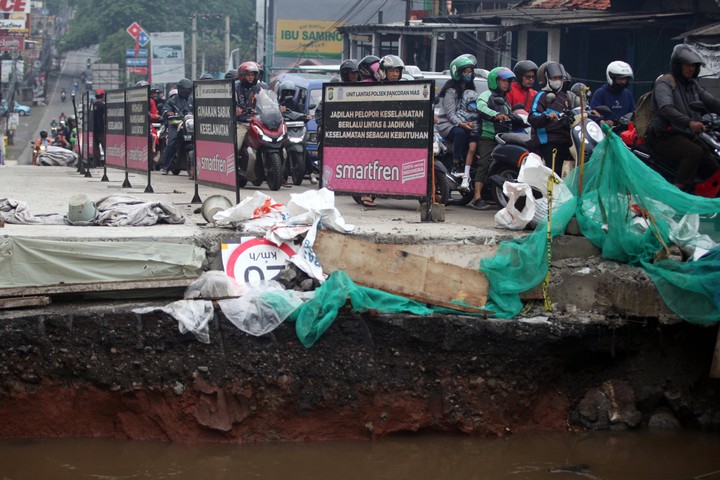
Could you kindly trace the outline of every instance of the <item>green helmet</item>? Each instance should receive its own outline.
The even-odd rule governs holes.
[[[463,54],[454,59],[450,64],[450,74],[452,79],[456,81],[460,80],[462,75],[461,73],[464,68],[469,67],[476,68],[476,61],[474,56],[467,54]]]
[[[489,72],[487,80],[488,88],[493,91],[497,91],[498,87],[498,83],[497,80],[500,79],[510,80],[515,78],[513,71],[506,67],[496,67]]]

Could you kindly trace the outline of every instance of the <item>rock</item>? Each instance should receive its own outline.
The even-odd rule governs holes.
[[[648,423],[648,428],[654,429],[677,430],[681,428],[681,425],[677,418],[669,411],[664,409],[658,411],[651,416]]]
[[[636,400],[634,391],[628,382],[616,380],[605,381],[600,388],[591,389],[587,392],[577,408],[576,417],[580,423],[592,430],[625,430],[637,427],[642,419],[642,414],[636,409]]]

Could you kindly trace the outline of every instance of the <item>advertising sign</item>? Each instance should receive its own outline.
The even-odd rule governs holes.
[[[234,190],[236,185],[235,146],[235,140],[236,134],[234,117],[233,80],[221,80],[219,81],[206,81],[194,83],[194,102],[195,146],[198,183],[212,185],[222,188],[228,187]]]
[[[149,101],[150,95],[148,85],[126,89],[125,95],[125,121],[127,169],[133,171],[140,173],[148,173],[150,145],[149,126]]]
[[[137,57],[145,57],[145,59],[148,55],[148,50],[146,49],[138,49],[137,51]],[[136,55],[136,51],[133,49],[126,49],[126,57],[135,57]]]
[[[432,82],[417,81],[380,84],[336,84],[328,83],[323,86],[323,120],[324,142],[321,173],[323,185],[336,192],[358,194],[363,193],[402,198],[428,197],[431,189],[431,178],[433,111],[433,93]]]
[[[24,37],[14,37],[1,35],[0,38],[0,51],[20,51],[24,50]]]
[[[185,76],[184,49],[184,32],[157,32],[151,34],[151,53],[152,57],[151,68],[151,76],[154,83],[174,83]]]
[[[106,120],[105,159],[107,167],[113,167],[125,169],[126,165],[125,116],[125,92],[122,90],[112,90],[106,92],[107,117]]]
[[[337,31],[336,27],[345,25],[345,22],[341,22],[314,20],[304,20],[276,19],[276,40],[275,55],[283,57],[326,58],[333,58],[338,59],[342,58],[343,44],[342,34]]]
[[[146,58],[136,58],[128,57],[130,58],[126,58],[126,66],[135,67],[146,67],[148,63],[148,59]]]
[[[29,14],[31,10],[31,4],[30,0],[0,0],[0,13],[22,13]]]

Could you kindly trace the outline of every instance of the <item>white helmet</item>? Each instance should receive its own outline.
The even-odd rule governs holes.
[[[607,82],[610,86],[614,86],[613,77],[629,77],[631,80],[634,76],[633,71],[629,64],[625,62],[621,61],[613,61],[607,66],[606,70],[606,74]]]

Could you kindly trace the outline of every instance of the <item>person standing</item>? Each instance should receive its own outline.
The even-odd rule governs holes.
[[[104,160],[101,160],[101,148],[104,153],[106,146],[105,138],[106,132],[106,124],[107,108],[105,102],[105,91],[99,88],[95,93],[95,101],[93,104],[93,161],[91,167],[93,168],[102,166]]]

